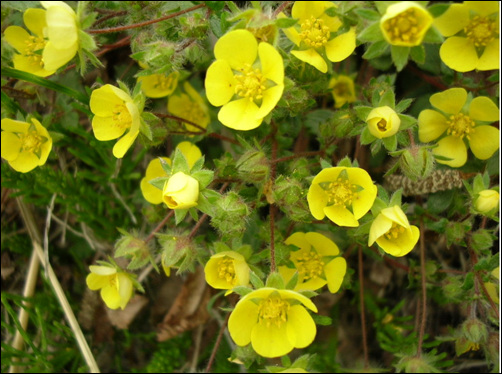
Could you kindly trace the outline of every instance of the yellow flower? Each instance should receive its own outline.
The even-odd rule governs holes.
[[[353,167],[334,167],[324,169],[314,178],[308,192],[307,197],[308,202],[311,213],[316,219],[321,220],[326,216],[337,225],[342,226],[355,227],[359,226],[358,220],[370,210],[376,197],[377,192],[377,188],[373,183],[368,173],[364,169]]]
[[[175,94],[169,98],[168,103],[167,110],[174,115],[196,124],[205,129],[208,125],[210,121],[209,111],[206,104],[200,95],[188,82],[184,82],[183,86],[186,93]],[[195,132],[199,132],[202,131],[198,128],[189,124],[185,123],[186,131]]]
[[[332,37],[331,35],[339,30],[342,24],[339,18],[329,16],[324,12],[328,9],[337,6],[330,1],[296,1],[292,8],[292,18],[300,20],[296,25],[283,31],[286,35],[299,49],[292,50],[291,54],[303,61],[313,66],[323,73],[327,73],[328,67],[325,57],[332,62],[338,62],[343,60],[352,54],[356,46],[356,35],[355,28],[351,28],[348,32]]]
[[[368,124],[368,128],[371,134],[377,138],[380,139],[392,136],[396,134],[399,129],[401,120],[395,111],[391,107],[386,106],[375,108],[370,112],[366,120]]]
[[[497,121],[499,117],[499,108],[487,97],[476,97],[467,106],[467,91],[462,88],[453,88],[430,96],[430,104],[444,113],[427,109],[422,111],[418,117],[419,139],[423,142],[429,142],[440,137],[445,133],[444,137],[439,140],[437,147],[433,149],[433,154],[453,159],[448,161],[438,159],[437,162],[454,167],[461,167],[467,162],[467,141],[473,153],[478,159],[485,160],[489,158],[499,149],[500,143],[499,137],[500,133],[499,129],[485,124],[487,123]]]
[[[127,132],[115,145],[113,149],[113,153],[116,158],[122,158],[135,140],[139,133],[140,121],[140,113],[137,106],[133,101],[129,94],[118,88],[109,84],[107,84],[102,87],[93,91],[90,100],[90,106],[91,110],[95,115],[92,121],[92,125],[95,137],[101,141],[105,141],[120,138],[127,130]]]
[[[387,253],[399,258],[409,253],[415,246],[418,241],[420,234],[419,229],[415,226],[411,226],[405,214],[399,206],[395,206],[382,209],[379,214],[374,220],[370,228],[368,246],[374,245],[374,241]]]
[[[258,43],[252,33],[243,29],[232,31],[226,34],[217,41],[214,50],[216,61],[211,64],[207,71],[205,82],[206,94],[210,103],[215,106],[222,106],[218,114],[219,121],[225,126],[238,130],[250,130],[259,126],[262,122],[264,117],[268,115],[276,105],[282,95],[284,87],[284,67],[282,57],[272,45],[264,42]]]
[[[146,96],[152,98],[159,98],[167,96],[171,94],[176,88],[178,83],[179,73],[178,71],[173,71],[170,75],[159,74],[155,74],[146,76],[142,76],[138,77],[137,81],[142,83],[141,88],[145,95]]]
[[[259,355],[271,358],[286,355],[295,348],[304,348],[312,343],[316,334],[316,325],[305,307],[317,313],[317,308],[310,299],[294,291],[266,287],[251,292],[243,297],[237,304],[229,318],[228,326],[231,337],[238,346],[245,346],[251,342],[253,348]]]
[[[387,7],[386,12],[380,20],[380,28],[384,37],[389,44],[397,46],[411,47],[420,45],[425,35],[433,22],[433,18],[427,10],[419,4],[411,1],[403,1],[391,5]]]
[[[163,202],[171,209],[187,209],[197,205],[199,194],[199,182],[194,178],[181,172],[178,172],[170,177],[164,187],[163,192]]]
[[[226,289],[230,290],[237,286],[247,286],[249,283],[249,277],[250,269],[243,256],[235,251],[222,251],[211,256],[204,269],[206,281],[210,286],[216,289]]]
[[[348,76],[344,75],[338,75],[337,77],[333,77],[330,81],[329,86],[332,90],[333,98],[335,102],[335,108],[340,108],[346,103],[352,103],[356,101],[355,89],[354,84],[354,80]]]
[[[79,48],[79,23],[77,19],[77,15],[71,7],[62,1],[41,1],[41,5],[46,9],[47,35],[48,41],[43,51],[43,61],[46,69],[55,71],[60,67],[64,65],[75,56]]]
[[[481,190],[478,196],[475,200],[474,205],[477,211],[481,213],[488,213],[497,208],[498,211],[500,196],[498,191],[492,190]]]
[[[300,249],[290,253],[290,259],[296,267],[294,269],[283,266],[279,267],[279,271],[287,283],[297,270],[299,275],[295,291],[312,290],[316,290],[327,284],[328,288],[331,293],[336,293],[339,289],[343,281],[346,271],[346,260],[339,256],[340,252],[338,246],[332,241],[324,235],[313,232],[304,233],[298,231],[285,240],[285,244],[290,245],[294,245]]]
[[[125,272],[119,272],[114,267],[91,265],[89,268],[91,272],[86,279],[87,286],[92,290],[96,290],[101,289],[101,296],[108,308],[113,309],[119,308],[124,309],[132,296],[133,292],[133,283],[129,274]]]
[[[490,282],[484,282],[484,285],[487,292],[490,298],[497,304],[499,304],[499,289],[500,279],[499,281],[500,275],[500,268],[498,265],[491,273],[492,278]]]
[[[462,4],[451,4],[447,11],[434,20],[434,24],[447,40],[441,45],[440,52],[441,60],[452,69],[461,72],[465,72],[475,70],[491,70],[500,68],[499,10],[500,3],[496,1],[466,1]]]
[[[5,159],[14,170],[24,173],[28,172],[39,166],[44,165],[52,148],[52,139],[47,130],[42,126],[38,120],[32,118],[30,123],[13,120],[5,118],[1,120],[1,153],[1,157]]]
[[[44,63],[43,57],[43,53],[47,43],[45,39],[47,29],[46,16],[46,11],[42,9],[27,9],[23,14],[23,19],[25,26],[35,35],[30,35],[26,30],[18,26],[10,26],[5,29],[4,34],[5,41],[15,48],[19,53],[14,56],[13,61],[14,67],[19,70],[27,72],[38,76],[45,77],[54,73],[56,69],[49,70]]]
[[[157,157],[156,159],[151,160],[146,169],[145,176],[140,183],[140,187],[144,198],[151,204],[159,204],[163,202],[163,191],[150,183],[150,181],[160,177],[167,177],[169,176],[162,167],[161,161]],[[199,148],[195,145],[187,141],[185,141],[178,144],[176,148],[182,152],[186,159],[190,168],[194,165],[197,160],[203,156]],[[171,160],[165,156],[161,158],[171,166]]]

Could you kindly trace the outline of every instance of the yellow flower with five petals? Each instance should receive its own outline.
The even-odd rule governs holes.
[[[141,88],[144,93],[146,97],[155,98],[161,98],[169,95],[173,93],[176,88],[178,84],[179,73],[178,71],[174,71],[168,75],[162,74],[154,74],[146,76],[141,76],[137,78],[137,81],[142,83]]]
[[[92,290],[101,290],[100,293],[103,300],[109,309],[114,309],[124,309],[132,296],[134,287],[131,275],[125,272],[119,271],[114,267],[110,266],[92,265],[89,268],[91,272],[86,279],[87,286]]]
[[[377,189],[368,173],[363,169],[355,167],[334,167],[323,169],[313,180],[309,189],[307,196],[310,212],[316,219],[321,220],[326,216],[336,224],[340,226],[355,227],[359,226],[358,220],[370,210],[373,204],[377,194]]]
[[[430,96],[430,103],[440,111],[427,109],[422,111],[418,116],[419,138],[421,142],[428,142],[442,137],[438,142],[438,146],[433,149],[433,154],[452,159],[448,160],[437,159],[438,162],[453,167],[461,167],[467,162],[467,142],[475,157],[484,161],[489,158],[500,148],[500,132],[497,128],[487,125],[487,123],[497,121],[499,117],[499,110],[492,100],[487,97],[475,97],[467,106],[468,92],[462,88],[453,88]]]
[[[351,77],[341,74],[336,77],[332,78],[329,83],[329,88],[332,89],[332,95],[335,102],[335,108],[341,108],[344,104],[348,103],[352,103],[356,101],[356,98],[354,81]]]
[[[265,287],[253,291],[242,297],[229,317],[228,326],[230,334],[235,343],[240,346],[245,346],[251,343],[254,350],[261,356],[271,358],[286,355],[295,348],[304,348],[312,343],[316,334],[316,325],[305,307],[316,313],[318,309],[310,299],[299,293],[291,290],[277,289],[269,287]]]
[[[182,172],[177,172],[168,179],[164,186],[163,193],[163,202],[171,209],[187,209],[197,205],[199,197],[199,184],[198,180]]]
[[[156,205],[163,202],[163,191],[149,183],[154,179],[162,177],[170,177],[163,168],[159,158],[155,158],[150,161],[145,172],[145,176],[140,183],[140,188],[144,198],[150,203]],[[187,141],[185,141],[178,144],[176,148],[180,150],[185,157],[190,168],[194,165],[197,160],[203,156],[199,148],[195,145]],[[160,157],[170,166],[171,162],[170,158],[164,157]]]
[[[206,264],[204,269],[206,281],[210,286],[216,289],[225,289],[230,290],[237,286],[247,286],[249,283],[250,273],[250,269],[244,257],[240,253],[233,251],[224,251],[213,254]]]
[[[51,70],[46,67],[43,56],[47,42],[45,38],[47,32],[46,11],[42,9],[35,9],[29,8],[23,14],[23,22],[33,35],[30,35],[24,28],[17,26],[10,26],[5,29],[4,34],[5,41],[15,48],[19,53],[14,54],[13,63],[15,68],[38,76],[45,77],[54,73],[57,68]]]
[[[210,121],[209,111],[207,106],[200,94],[192,87],[189,82],[184,82],[183,87],[185,91],[171,96],[168,100],[167,109],[169,113],[198,125],[203,129],[207,128]],[[201,132],[201,129],[187,123],[184,123],[186,130],[192,132]]]
[[[332,240],[321,234],[313,232],[304,233],[302,232],[296,232],[285,240],[285,244],[297,246],[300,249],[290,253],[290,259],[296,268],[290,268],[286,266],[280,266],[279,271],[287,283],[297,271],[299,275],[297,284],[293,290],[297,291],[310,290],[314,291],[322,287],[327,284],[328,288],[331,293],[336,293],[339,289],[343,281],[347,267],[346,260],[340,256],[340,251],[338,247]]]
[[[352,28],[348,31],[333,37],[331,35],[339,30],[342,25],[342,23],[338,17],[333,17],[326,14],[326,10],[336,6],[336,5],[328,1],[296,1],[293,6],[291,15],[293,19],[298,19],[297,25],[284,30],[287,37],[295,44],[298,49],[291,50],[291,54],[303,61],[313,66],[324,74],[329,69],[325,58],[332,62],[339,62],[350,56],[356,47],[356,35],[355,28]]]
[[[284,69],[283,60],[280,54],[271,44],[264,42],[258,43],[252,33],[243,29],[228,32],[218,40],[214,48],[214,52],[216,59],[207,70],[205,85],[207,98],[213,106],[222,106],[218,114],[219,121],[225,126],[238,130],[250,130],[260,126],[264,117],[268,115],[276,105],[282,95],[284,87]]]
[[[401,257],[409,253],[415,246],[420,236],[420,232],[418,228],[409,224],[407,217],[399,206],[396,205],[391,207],[382,209],[372,223],[369,234],[368,246],[372,245],[376,242],[385,252],[396,257]]]
[[[116,139],[122,136],[117,142],[113,148],[113,155],[117,158],[122,158],[135,140],[139,133],[140,123],[140,113],[138,107],[127,92],[109,84],[107,84],[102,87],[93,91],[90,100],[90,107],[94,115],[92,122],[92,126],[95,137],[101,141],[106,141]]]
[[[474,70],[492,70],[500,68],[500,46],[499,25],[500,1],[464,1],[463,4],[451,4],[446,12],[434,20],[434,24],[447,40],[441,45],[440,52],[441,60],[452,69],[461,72],[466,72]]]
[[[45,164],[52,148],[52,139],[45,127],[42,126],[39,121],[34,118],[31,119],[31,123],[13,120],[5,118],[1,120],[1,157],[5,159],[13,169],[19,172],[25,173],[30,171],[37,167]]]

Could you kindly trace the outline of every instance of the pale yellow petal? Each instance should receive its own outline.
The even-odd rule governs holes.
[[[321,234],[314,232],[309,232],[305,234],[305,238],[310,245],[314,248],[319,255],[324,256],[337,256],[340,252],[338,246],[331,240],[327,237]]]
[[[418,119],[418,130],[419,138],[421,142],[429,142],[438,138],[447,130],[448,126],[447,122],[447,118],[440,113],[434,110],[426,109],[420,112]]]
[[[124,101],[122,97],[116,95],[116,91],[114,86],[107,84],[100,88],[95,90],[91,93],[90,102],[90,108],[93,113],[98,116],[103,117],[110,117],[114,115],[115,107],[123,105]]]
[[[348,210],[345,206],[336,205],[332,205],[324,208],[324,212],[328,218],[336,224],[340,226],[349,227],[358,227],[360,222],[355,218],[353,213]]]
[[[76,43],[72,44],[60,49],[55,47],[53,43],[49,41],[46,45],[43,51],[42,56],[42,61],[43,59],[45,69],[49,71],[54,71],[61,67],[71,60],[75,56],[77,52],[78,46]]]
[[[5,131],[1,131],[1,157],[8,161],[12,161],[16,159],[19,155],[20,151],[21,151],[22,143],[19,137],[15,134],[11,132]]]
[[[440,52],[441,60],[449,67],[454,70],[461,72],[466,72],[474,70],[478,66],[479,60],[474,44],[467,38],[454,36],[449,38],[441,45]]]
[[[340,288],[343,282],[347,267],[346,259],[342,257],[337,257],[324,266],[324,272],[327,280],[328,288],[331,293],[336,293]]]
[[[452,160],[446,161],[437,159],[437,162],[443,164],[453,167],[460,167],[464,165],[467,160],[467,148],[463,140],[457,137],[451,136],[447,136],[439,141],[437,147],[432,150],[433,154],[436,155],[450,158]]]
[[[337,62],[341,61],[345,59],[351,55],[355,49],[356,45],[356,32],[354,26],[347,32],[342,34],[327,42],[325,46],[326,54],[329,60],[333,62]]]
[[[251,65],[254,63],[257,57],[258,49],[258,44],[252,33],[244,29],[237,29],[229,32],[220,38],[215,45],[214,49],[214,53],[217,60],[223,60],[227,62],[233,70],[241,70],[246,64]]]
[[[117,274],[117,286],[120,299],[120,309],[124,309],[129,301],[133,293],[133,285],[129,275],[122,272]]]
[[[109,278],[106,276],[102,276],[94,273],[90,273],[86,278],[86,282],[87,286],[90,290],[97,290],[102,288],[109,284]]]
[[[134,132],[130,131],[125,135],[114,145],[113,150],[113,155],[117,158],[122,158],[134,142],[139,133],[139,130]]]
[[[4,34],[4,40],[13,47],[19,52],[23,54],[25,53],[26,45],[26,41],[29,41],[30,35],[24,28],[17,26],[10,26],[5,29]]]
[[[472,152],[478,159],[485,160],[491,157],[500,147],[500,130],[492,126],[477,126],[475,130],[470,136],[469,144]]]
[[[470,20],[469,13],[469,9],[463,4],[451,4],[446,12],[434,19],[434,25],[440,32],[443,36],[447,37],[452,36],[456,34],[462,30],[469,24]]]
[[[180,150],[186,159],[190,168],[194,165],[196,161],[200,159],[202,156],[202,154],[199,148],[194,144],[190,142],[186,141],[180,143],[175,147]]]
[[[113,117],[102,117],[97,115],[93,117],[92,124],[94,135],[98,140],[102,141],[106,141],[116,139],[123,135],[127,129],[123,127],[116,125]]]
[[[439,93],[433,94],[430,98],[430,102],[433,106],[447,114],[456,114],[460,112],[464,105],[466,101],[467,97],[467,91],[462,88],[452,88],[445,91]]]
[[[121,301],[122,301],[118,290],[117,287],[116,287],[109,285],[102,288],[100,293],[101,297],[109,309],[118,309],[121,305]]]
[[[300,60],[310,64],[316,68],[323,73],[327,73],[327,64],[323,57],[313,48],[306,50],[292,50],[290,53]]]
[[[283,84],[278,85],[268,89],[263,92],[263,96],[262,103],[257,112],[256,115],[257,118],[262,118],[268,115],[275,107],[279,101],[282,96],[284,88]]]
[[[381,214],[379,214],[373,221],[371,225],[369,235],[368,242],[368,246],[372,246],[376,241],[391,229],[392,225],[392,220]]]
[[[44,30],[47,26],[46,17],[46,10],[42,9],[34,8],[28,8],[23,14],[23,19],[24,23],[29,30],[34,34],[40,37],[44,37]]]
[[[407,229],[411,226],[410,225],[407,217],[400,207],[398,205],[394,205],[394,206],[380,210],[382,211],[379,213],[386,217],[393,222],[394,222]]]
[[[276,49],[271,45],[267,43],[261,42],[258,47],[258,52],[261,64],[261,68],[263,76],[277,84],[283,84],[284,80],[284,66],[282,57]]]
[[[469,107],[469,116],[473,119],[479,121],[494,122],[498,120],[500,116],[499,108],[497,106],[491,99],[485,96],[480,96],[482,97],[477,97],[472,100]]]
[[[326,7],[323,1],[295,1],[291,11],[292,18],[296,18],[301,20],[308,19],[311,17],[318,18],[324,13]]]
[[[260,117],[256,117],[259,110],[258,106],[252,101],[247,98],[243,98],[241,99],[232,101],[224,105],[220,110],[218,116],[219,121],[224,125],[230,128],[237,130],[245,131],[254,129],[260,125],[263,119]]]
[[[210,65],[206,73],[205,84],[207,100],[214,106],[221,106],[229,102],[235,93],[235,85],[237,83],[231,68],[227,61],[221,60],[217,60]]]
[[[292,305],[288,311],[287,321],[286,323],[287,329],[286,331],[288,339],[295,348],[305,348],[313,342],[316,335],[316,326],[311,316],[303,306],[299,305]]]
[[[490,43],[486,46],[478,62],[477,69],[482,71],[500,69],[500,39],[496,38]]]
[[[235,343],[240,346],[245,346],[251,342],[251,333],[258,320],[258,305],[250,300],[241,299],[237,304],[235,308],[229,317],[228,326],[229,331],[232,338]]]
[[[69,47],[69,46],[76,45],[78,41],[78,30],[76,22],[76,16],[73,10],[69,11],[67,8],[60,6],[52,6],[47,9],[46,18],[48,29],[48,36],[49,40],[57,49],[62,50]]]
[[[294,347],[294,346],[288,337],[287,330],[287,323],[282,323],[279,327],[275,324],[270,324],[268,327],[267,324],[262,322],[254,325],[251,334],[251,341],[253,349],[261,356],[271,358],[283,356],[291,351]]]
[[[499,9],[500,3],[499,1],[465,1],[463,4],[469,9],[482,16],[487,16],[492,14],[499,13]]]

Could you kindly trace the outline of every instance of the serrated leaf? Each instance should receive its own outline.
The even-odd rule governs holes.
[[[331,163],[328,161],[322,158],[320,158],[320,163],[322,168],[324,169],[333,167]]]
[[[362,57],[368,60],[379,57],[389,52],[389,44],[384,40],[379,40],[369,45],[366,50]]]
[[[197,172],[202,169],[203,166],[205,161],[205,157],[203,154],[194,164],[191,169],[190,172],[193,173]]]
[[[185,217],[188,212],[188,209],[176,209],[175,211],[174,209],[175,215],[175,225],[177,225],[184,220]]]
[[[395,95],[393,90],[391,89],[389,89],[385,91],[383,95],[381,95],[380,100],[378,104],[378,106],[388,106],[393,109],[395,108]]]
[[[190,171],[190,168],[186,159],[183,153],[177,148],[176,148],[174,153],[174,157],[172,159],[171,172],[172,174],[176,174],[178,172],[182,172],[188,175]]]
[[[165,184],[169,178],[170,177],[158,177],[149,181],[149,183],[160,190],[163,190],[165,185]]]
[[[394,192],[390,199],[389,205],[390,207],[395,206],[401,206],[402,202],[402,193],[403,189],[401,188],[400,188]]]
[[[198,180],[199,184],[199,187],[201,190],[205,188],[213,181],[214,173],[213,171],[205,169],[203,169],[191,174],[192,177]]]
[[[373,135],[372,135],[368,127],[369,126],[365,126],[362,131],[360,137],[360,141],[361,145],[365,145],[369,144],[373,142],[378,139]]]
[[[207,197],[202,193],[200,193],[199,196],[196,207],[202,212],[211,216],[213,215],[214,205],[208,201]]]
[[[384,39],[384,37],[381,31],[379,22],[374,22],[376,23],[371,24],[361,31],[357,37],[358,40],[364,43],[365,42],[375,42],[380,41]]]
[[[356,165],[353,165],[349,157],[347,156],[345,157],[337,163],[337,166],[340,167],[345,167],[349,168],[354,166]]]
[[[407,99],[402,100],[398,103],[397,103],[395,108],[396,112],[401,113],[405,111],[411,104],[414,100],[413,98],[409,98]]]
[[[391,46],[391,57],[394,64],[395,65],[398,72],[402,70],[405,66],[407,64],[410,51],[410,47],[406,47],[396,46],[392,45],[394,46]]]
[[[397,137],[398,136],[395,135],[385,138],[382,139],[384,146],[388,151],[395,151],[397,148]]]
[[[265,287],[265,286],[262,280],[258,277],[254,271],[250,271],[250,281],[253,286],[255,289],[259,289]]]
[[[216,203],[217,200],[221,199],[221,194],[218,192],[210,189],[206,189],[202,191],[201,194],[205,196],[210,203],[212,204]]]

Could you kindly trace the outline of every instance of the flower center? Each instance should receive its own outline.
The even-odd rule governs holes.
[[[259,69],[255,69],[247,63],[242,70],[241,69],[242,74],[238,74],[234,76],[237,81],[235,88],[235,93],[242,97],[249,98],[250,101],[261,100],[263,96],[263,92],[266,88],[265,83],[267,79],[263,75]]]
[[[338,205],[351,206],[353,201],[353,200],[357,198],[357,192],[358,186],[350,183],[347,179],[341,178],[340,177],[334,182],[325,182],[320,184],[323,189],[325,190],[328,197],[327,206],[334,205]]]
[[[464,29],[468,39],[472,41],[476,47],[484,47],[490,43],[495,37],[497,33],[497,26],[495,22],[486,17],[475,16],[471,21]]]
[[[201,124],[205,123],[206,114],[201,105],[189,99],[184,101],[184,106],[180,108],[179,118],[180,117],[196,124]],[[195,126],[191,126],[187,124],[186,125],[187,130],[196,132],[201,130]]]
[[[384,132],[387,131],[387,122],[383,117],[377,124],[377,128],[380,132]]]
[[[162,90],[167,90],[172,92],[177,84],[177,75],[173,74],[171,74],[167,76],[161,74],[157,74],[155,75],[155,79],[154,88],[156,88]]]
[[[323,273],[324,269],[324,263],[321,258],[319,254],[312,250],[308,252],[306,251],[300,256],[296,260],[296,266],[300,275],[302,276],[305,281],[315,278],[319,277]]]
[[[387,32],[387,34],[393,43],[399,42],[410,43],[415,43],[419,38],[419,34],[420,30],[419,25],[419,19],[415,9],[412,8],[405,11],[390,19],[386,20],[384,24],[384,28]]]
[[[22,145],[22,151],[28,152],[31,153],[38,153],[41,145],[45,142],[45,138],[35,131],[29,131],[29,132],[25,134],[21,134],[20,137]]]
[[[112,118],[114,122],[114,125],[124,130],[130,128],[132,124],[132,118],[125,104],[116,104],[113,110],[113,114]]]
[[[404,234],[405,229],[404,227],[393,222],[391,229],[384,234],[384,236],[389,240],[394,240],[398,238],[403,232]]]
[[[344,81],[338,81],[333,88],[334,93],[336,96],[349,98],[351,95],[351,91],[350,87],[348,83]]]
[[[330,31],[329,27],[323,25],[324,21],[321,19],[317,19],[312,16],[306,20],[301,23],[301,31],[299,35],[301,39],[306,45],[310,47],[317,48],[324,46],[328,42],[330,35]]]
[[[225,279],[225,281],[233,286],[236,282],[235,271],[234,262],[232,259],[224,257],[218,263],[217,271],[218,273],[218,277],[222,279]]]
[[[259,323],[263,323],[266,324],[267,328],[274,324],[279,327],[287,321],[287,314],[290,307],[290,304],[286,301],[278,297],[269,297],[266,299],[261,300],[258,306],[258,315]]]
[[[461,138],[465,137],[470,140],[470,134],[475,133],[475,124],[473,120],[468,116],[462,113],[458,113],[458,114],[450,116],[447,122],[448,126],[447,134],[450,135]]]
[[[42,56],[42,52],[47,42],[41,37],[29,36],[29,38],[24,41],[26,45],[25,49],[24,54],[28,59],[31,64],[36,65],[43,66]]]

